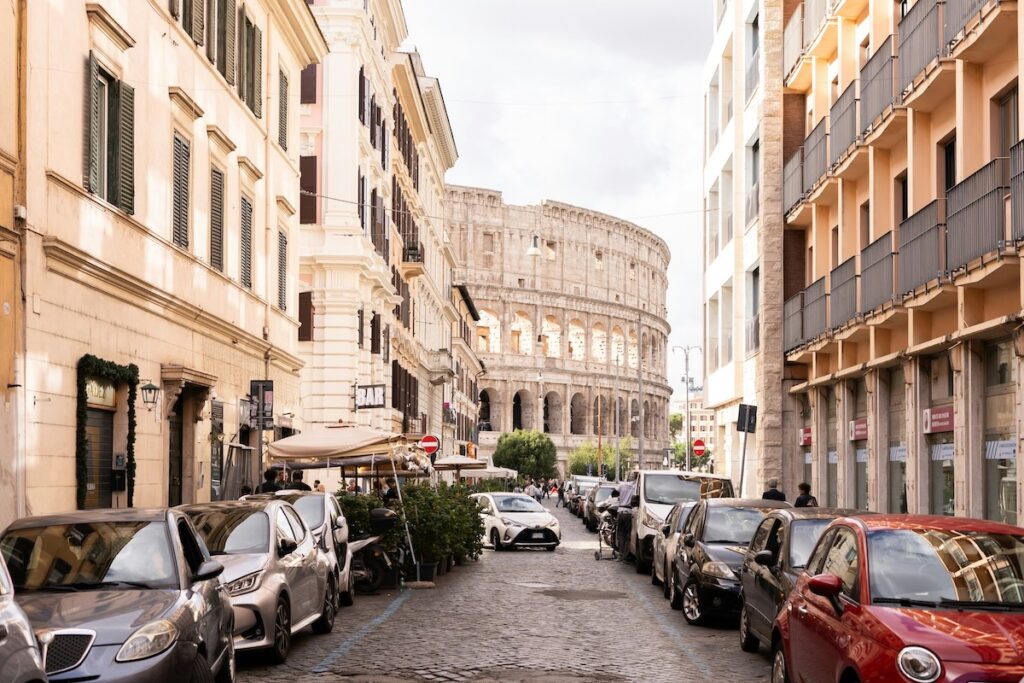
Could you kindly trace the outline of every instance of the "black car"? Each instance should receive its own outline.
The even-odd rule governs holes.
[[[769,643],[775,618],[804,567],[818,539],[827,526],[836,518],[859,514],[856,510],[829,508],[808,507],[776,510],[768,514],[757,528],[748,547],[740,570],[741,598],[740,631],[741,649],[752,653],[758,649],[761,642]]]
[[[738,574],[749,543],[764,516],[777,508],[790,508],[789,503],[758,499],[719,498],[702,500],[690,515],[682,532],[671,573],[669,588],[669,599],[673,609],[682,609],[687,622],[700,625],[710,616],[738,616],[740,609],[740,585]]]
[[[610,497],[613,490],[617,488],[615,485],[601,485],[594,486],[588,494],[585,501],[582,505],[584,517],[584,522],[587,529],[593,532],[597,531],[600,524],[600,515],[596,508],[597,504],[602,502]]]

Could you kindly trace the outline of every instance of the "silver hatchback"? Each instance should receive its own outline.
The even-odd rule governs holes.
[[[43,683],[46,679],[38,646],[31,626],[27,617],[14,600],[13,587],[2,556],[0,556],[0,672],[3,672],[4,680],[13,683]]]

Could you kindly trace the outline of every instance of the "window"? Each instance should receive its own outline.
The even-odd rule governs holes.
[[[370,322],[371,348],[371,354],[381,354],[381,325],[382,319],[381,314],[375,312],[371,316]]]
[[[260,28],[254,25],[245,13],[244,8],[240,11],[238,31],[239,56],[238,61],[238,93],[241,98],[258,118],[262,118],[262,32]]]
[[[595,269],[599,270],[603,270],[603,251],[599,250],[595,252]]]
[[[363,348],[364,342],[364,309],[360,308],[357,312],[357,344],[358,348]]]
[[[1011,148],[1018,142],[1018,95],[1017,86],[1015,85],[999,99],[997,105],[998,135],[993,137],[997,140],[998,146],[995,152],[995,157],[1009,157]]]
[[[317,207],[318,203],[317,190],[317,156],[300,156],[300,163],[300,224],[313,224],[317,222],[318,216]]]
[[[861,204],[859,211],[860,247],[861,251],[871,243],[870,207],[870,199]]]
[[[940,166],[939,171],[939,176],[942,181],[943,197],[947,191],[957,184],[956,153],[956,139],[955,134],[940,144],[941,152],[939,159]]]
[[[283,150],[287,150],[288,134],[288,80],[286,75],[283,71],[279,71],[279,110],[278,133],[278,143]]]
[[[557,243],[553,241],[546,241],[545,246],[545,258],[548,260],[555,260],[557,253]]]
[[[90,51],[88,65],[88,108],[85,114],[88,132],[87,145],[87,170],[84,184],[89,192],[116,206],[126,213],[134,214],[134,89],[125,83],[119,81],[99,66],[94,54]]]
[[[832,227],[831,232],[831,267],[834,268],[840,264],[840,250],[839,227],[837,225]]]
[[[173,137],[172,205],[172,240],[175,245],[182,248],[189,248],[189,203],[190,193],[189,188],[190,146],[188,141],[176,131]]]
[[[759,16],[755,15],[750,25],[750,55],[753,56],[758,53],[760,41],[759,30]]]
[[[820,573],[835,575],[842,580],[842,593],[852,600],[859,602],[859,565],[857,541],[856,535],[850,530],[840,527],[835,534],[835,538],[823,560]]]
[[[364,234],[368,234],[367,225],[367,213],[366,209],[367,195],[366,189],[367,185],[366,179],[360,171],[357,175],[357,206],[360,225]]]
[[[314,310],[312,302],[312,292],[299,292],[299,322],[298,341],[313,341],[313,332]]]
[[[312,64],[303,69],[300,78],[300,104],[312,104],[317,102],[317,74],[318,64]]]
[[[224,173],[214,167],[211,171],[211,197],[210,220],[210,265],[218,271],[224,271],[223,257],[224,237],[223,233],[224,219]]]
[[[236,31],[237,7],[236,0],[206,0],[208,4],[207,9],[207,55],[209,60],[230,85],[234,85],[236,81]]]
[[[896,218],[898,223],[905,221],[909,216],[909,198],[908,175],[906,170],[895,178],[895,193],[894,191]]]
[[[183,28],[197,45],[202,45],[204,41],[204,5],[202,0],[171,0],[170,8],[172,14],[176,19],[180,19]]]
[[[278,308],[282,311],[287,311],[287,236],[283,231],[279,231],[278,238]]]
[[[180,542],[185,560],[191,573],[195,574],[203,563],[205,559],[203,552],[188,524],[184,519],[178,521],[177,528]]]
[[[288,540],[296,542],[298,540],[292,527],[285,515],[284,508],[280,508],[275,516],[275,524],[277,531],[278,541]]]
[[[495,248],[494,237],[494,233],[483,233],[483,251],[486,253],[493,253]]]
[[[252,289],[252,230],[253,208],[251,199],[244,195],[241,197],[240,250],[240,282],[243,287]]]
[[[858,70],[863,69],[864,65],[869,61],[871,55],[870,42],[870,34],[861,41],[858,52]]]
[[[283,509],[290,522],[296,538],[300,542],[306,539],[306,526],[301,520],[294,508],[288,507]]]

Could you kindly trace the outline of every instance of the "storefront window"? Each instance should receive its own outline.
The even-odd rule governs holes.
[[[1014,418],[1016,387],[1012,370],[1014,361],[1012,343],[1010,339],[986,344],[984,350],[986,384],[985,389],[985,409],[984,498],[985,518],[1015,525],[1017,521],[1016,459],[1017,441]]]
[[[858,509],[868,509],[868,474],[867,470],[868,462],[868,448],[859,448],[856,450],[855,465],[856,505]]]
[[[906,397],[905,376],[901,367],[896,367],[889,370],[889,410],[888,414],[889,426],[888,473],[888,511],[894,513],[904,513],[908,512],[906,490],[906,440],[905,403]]]
[[[951,433],[937,435],[929,439],[930,445],[930,510],[931,514],[952,516],[955,510],[954,495],[954,446]]]
[[[868,509],[868,450],[866,440],[859,440],[854,443],[855,451],[855,466],[854,470],[855,492],[855,504],[858,509]],[[867,422],[867,387],[866,380],[861,379],[855,382],[854,389],[855,396],[854,411],[855,418],[859,422]]]
[[[888,511],[894,513],[906,513],[908,510],[907,506],[906,485],[906,446],[898,445],[889,447],[889,500]]]
[[[810,451],[806,451],[804,454],[803,477],[802,481],[804,482],[811,483],[813,474],[812,463],[812,455]]]

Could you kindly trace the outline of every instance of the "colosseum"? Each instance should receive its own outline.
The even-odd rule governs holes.
[[[585,442],[596,443],[599,434],[606,444],[630,435],[631,452],[622,457],[635,465],[642,454],[644,467],[661,466],[669,443],[668,412],[671,390],[666,378],[669,326],[666,320],[667,267],[671,256],[667,244],[654,234],[631,223],[587,209],[551,201],[532,206],[505,205],[500,191],[449,185],[447,196],[448,232],[462,267],[456,272],[455,283],[470,288],[480,314],[476,336],[477,350],[487,369],[480,379],[479,449],[482,455],[492,454],[501,433],[517,429],[541,429],[549,434],[558,448],[559,470],[565,475],[569,454]]]

